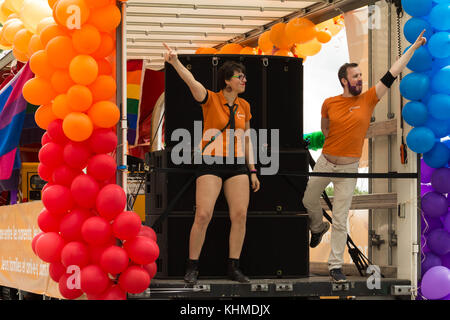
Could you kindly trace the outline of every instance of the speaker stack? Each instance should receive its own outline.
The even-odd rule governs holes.
[[[178,55],[179,59],[207,89],[217,92],[217,71],[226,60],[240,61],[246,68],[247,83],[245,92],[239,95],[250,103],[252,116],[250,123],[253,129],[279,130],[279,149],[271,139],[269,132],[266,148],[272,161],[278,158],[279,172],[308,171],[308,156],[303,139],[303,68],[301,59],[275,56],[227,55]],[[247,220],[246,236],[241,257],[241,266],[245,274],[252,278],[291,277],[309,276],[308,219],[301,201],[307,182],[307,177],[276,175],[258,175],[262,187],[257,193],[251,192]],[[146,178],[146,224],[152,226],[180,191],[191,179],[196,166],[191,164],[174,165],[170,152],[180,142],[171,140],[172,133],[179,128],[187,129],[194,139],[194,121],[203,121],[201,107],[193,98],[187,86],[170,65],[166,64],[165,89],[165,150],[148,153],[146,161],[155,170]],[[185,262],[188,257],[189,236],[195,213],[195,179],[156,230],[160,249],[157,278],[178,278],[184,275]],[[217,200],[200,258],[200,276],[223,277],[226,272],[230,223],[226,200],[222,191]],[[165,172],[157,170],[166,168],[191,170],[184,172]],[[273,165],[257,163],[258,169]],[[198,145],[200,141],[193,140],[191,145]]]

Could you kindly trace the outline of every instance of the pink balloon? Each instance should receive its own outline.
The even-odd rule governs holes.
[[[106,273],[102,271],[98,265],[88,265],[81,270],[81,288],[85,293],[90,294],[100,294],[105,291],[110,283],[110,281]]]
[[[95,129],[92,134],[88,141],[89,141],[89,145],[91,150],[95,153],[100,154],[104,154],[112,152],[116,149],[117,145],[117,135],[110,129]]]
[[[49,142],[43,146],[40,150],[38,155],[40,163],[44,164],[45,165],[50,168],[54,168],[63,164],[63,149],[61,145],[54,142]]]
[[[62,217],[53,215],[45,208],[44,207],[38,217],[38,225],[41,230],[45,232],[58,232],[60,226],[61,218]]]
[[[141,267],[137,266],[130,266],[120,275],[119,280],[119,285],[121,289],[125,291],[130,293],[135,294],[141,293],[147,289],[150,283],[150,277],[146,270]]]
[[[128,255],[124,249],[120,247],[116,246],[111,246],[106,249],[102,252],[100,259],[100,266],[104,271],[113,275],[119,274],[123,271],[128,267],[129,261]]]
[[[81,241],[82,239],[81,228],[84,222],[89,218],[93,216],[92,212],[87,209],[81,208],[74,208],[67,214],[62,218],[60,225],[60,232],[62,237],[67,241]]]
[[[110,223],[105,219],[101,217],[95,216],[87,219],[83,224],[81,230],[82,236],[84,240],[88,243],[92,245],[100,245],[104,244],[109,241],[112,235],[112,229]]]
[[[124,248],[127,252],[131,260],[139,265],[143,265],[155,262],[159,255],[159,248],[155,241],[146,237],[138,236],[133,239],[129,240],[124,243]]]
[[[66,164],[73,168],[78,169],[82,169],[86,167],[90,156],[91,152],[86,143],[80,143],[71,141],[66,144],[63,150],[63,158]]]
[[[78,266],[80,269],[89,264],[89,252],[88,248],[83,242],[74,241],[65,245],[61,253],[61,260],[62,264],[66,267],[73,266]]]
[[[111,184],[102,188],[99,193],[96,200],[96,208],[99,215],[103,217],[109,221],[114,220],[119,213],[123,212],[126,206],[126,195],[124,191],[120,186]]]
[[[118,238],[122,240],[126,240],[131,239],[137,236],[141,228],[141,220],[138,214],[134,212],[130,211],[126,211],[119,214],[115,219],[112,225],[113,229],[113,234]]]
[[[52,263],[60,261],[61,256],[61,252],[65,244],[64,240],[58,233],[54,232],[48,232],[41,236],[37,241],[35,247],[36,252],[40,259],[46,262]]]
[[[51,213],[55,215],[61,215],[65,213],[70,210],[74,206],[74,202],[70,191],[67,187],[59,185],[54,185],[47,188],[42,194],[42,199],[43,203],[47,210]]]
[[[76,177],[73,181],[71,187],[71,192],[75,203],[82,207],[87,208],[91,208],[95,207],[97,197],[100,189],[98,182],[94,178],[90,176],[85,174],[81,174]]]

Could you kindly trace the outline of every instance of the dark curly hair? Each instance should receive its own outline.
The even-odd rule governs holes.
[[[233,76],[235,71],[245,73],[246,70],[244,65],[241,63],[233,61],[227,61],[219,68],[218,73],[218,86],[221,91],[227,87],[225,80],[230,80],[232,76]]]

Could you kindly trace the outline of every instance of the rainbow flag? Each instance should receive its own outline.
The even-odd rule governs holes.
[[[25,83],[30,79],[34,77],[28,63],[25,67],[20,70],[8,84],[1,89],[0,94],[0,181],[3,186],[8,185],[10,189],[16,185],[16,181],[7,181],[15,178],[17,175],[12,172],[20,169],[20,154],[18,147],[26,114],[28,104],[22,94],[22,90]]]
[[[139,120],[140,116],[139,113],[141,101],[143,80],[145,74],[144,69],[144,65],[143,60],[129,60],[127,63],[127,108],[128,130],[128,135],[127,137],[129,146],[136,145],[138,140],[139,126]]]

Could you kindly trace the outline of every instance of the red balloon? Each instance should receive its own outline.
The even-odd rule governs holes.
[[[84,222],[89,218],[94,215],[87,209],[81,208],[74,208],[66,215],[62,219],[60,225],[60,232],[62,237],[67,241],[78,241],[82,240],[81,229]]]
[[[135,294],[141,293],[147,289],[150,283],[150,277],[146,270],[141,267],[137,266],[130,266],[120,275],[119,280],[119,285],[121,289],[125,291],[130,293]]]
[[[109,179],[115,175],[117,166],[116,161],[113,157],[105,154],[99,154],[92,157],[89,161],[87,167],[87,173],[96,179],[100,181],[104,181]]]
[[[98,246],[94,245],[90,245],[89,247],[90,257],[92,264],[95,264],[100,265],[100,260],[101,256],[105,250],[111,246],[111,245],[115,245],[115,241],[113,242],[108,241],[107,244],[99,245]]]
[[[58,232],[60,227],[61,217],[50,214],[50,212],[45,208],[43,208],[38,217],[38,225],[41,230],[45,232]]]
[[[84,240],[90,244],[95,245],[100,245],[104,244],[109,241],[112,235],[112,229],[110,224],[107,220],[102,217],[95,216],[87,219],[83,224],[81,230],[82,236]]]
[[[155,232],[151,227],[144,225],[142,225],[140,231],[139,230],[138,236],[142,236],[147,237],[155,241],[156,243],[157,239],[157,236]]]
[[[99,192],[100,188],[98,182],[94,178],[90,176],[85,174],[81,174],[76,177],[73,181],[71,185],[71,190],[73,198],[76,204],[84,208],[91,208],[95,207],[97,196]]]
[[[137,236],[141,228],[141,220],[138,214],[134,212],[130,211],[126,211],[119,214],[115,219],[112,225],[113,230],[113,234],[118,238],[122,240],[126,240],[131,239]]]
[[[55,185],[54,183],[48,182],[47,182],[42,189],[41,192],[42,193],[48,188],[51,186]]]
[[[37,254],[41,260],[51,263],[55,262],[60,261],[61,256],[61,252],[65,244],[64,240],[58,233],[54,232],[48,232],[41,236],[36,243],[35,249]]]
[[[91,153],[86,143],[80,143],[71,141],[64,146],[63,153],[63,158],[67,165],[73,168],[78,169],[84,169],[86,166],[91,155]]]
[[[153,279],[157,272],[157,266],[155,262],[145,265],[142,266],[148,273],[151,279]]]
[[[36,250],[36,243],[39,238],[46,233],[44,232],[40,232],[33,237],[31,245],[32,247],[33,252],[37,255]]]
[[[99,214],[99,215],[103,217],[109,221],[113,220],[119,213],[123,212],[126,206],[126,195],[124,191],[120,186],[113,184],[109,184],[102,188],[99,193],[96,200],[96,208]]]
[[[79,297],[83,294],[83,292],[80,288],[76,288],[76,282],[78,281],[74,281],[74,275],[68,274],[63,274],[60,279],[59,282],[59,290],[62,296],[67,299],[75,299]],[[69,290],[68,285],[70,285],[70,289]]]
[[[45,132],[42,137],[41,140],[41,145],[43,146],[48,143],[51,142],[52,142],[52,140],[49,136],[47,132]]]
[[[71,186],[73,180],[80,174],[80,170],[78,170],[71,168],[65,164],[62,165],[54,169],[52,177],[55,184],[63,185],[67,187]]]
[[[110,283],[110,281],[106,273],[102,271],[98,265],[88,265],[81,270],[81,289],[87,294],[100,294],[105,291]]]
[[[59,144],[52,142],[48,142],[50,143],[45,144],[40,150],[38,155],[40,163],[42,163],[48,167],[50,168],[54,168],[63,164],[63,148]]]
[[[101,295],[100,299],[103,300],[125,300],[127,299],[126,292],[124,292],[118,285],[114,285],[108,289]]]
[[[100,257],[100,265],[103,270],[108,273],[114,275],[118,274],[122,272],[128,267],[129,261],[128,255],[124,249],[120,247],[114,245],[109,247],[104,250]]]
[[[89,264],[89,252],[88,248],[83,242],[74,241],[65,245],[61,253],[61,260],[62,264],[66,267],[72,266],[77,266],[80,268],[82,268]]]
[[[138,236],[133,239],[129,240],[124,243],[124,248],[127,252],[131,260],[139,265],[143,265],[155,262],[159,255],[159,248],[156,242],[146,237]]]
[[[49,136],[53,141],[62,145],[64,145],[69,142],[69,140],[65,135],[64,133],[62,123],[63,125],[63,120],[61,119],[57,119],[55,120],[54,120],[49,124],[47,128],[47,132]]]
[[[89,145],[91,149],[94,153],[101,154],[113,152],[117,146],[117,135],[110,129],[95,129],[89,139]]]
[[[42,194],[42,200],[44,205],[47,209],[51,213],[55,215],[61,215],[65,213],[70,210],[74,206],[74,202],[70,191],[67,187],[59,185],[54,185],[47,188]]]
[[[66,270],[66,269],[61,262],[57,261],[58,262],[51,263],[49,266],[49,274],[52,280],[56,281],[54,282],[59,282],[61,277],[65,274]]]
[[[43,164],[44,163],[39,163],[38,168],[38,173],[41,179],[48,182],[52,182],[53,171],[54,170],[49,167]]]

